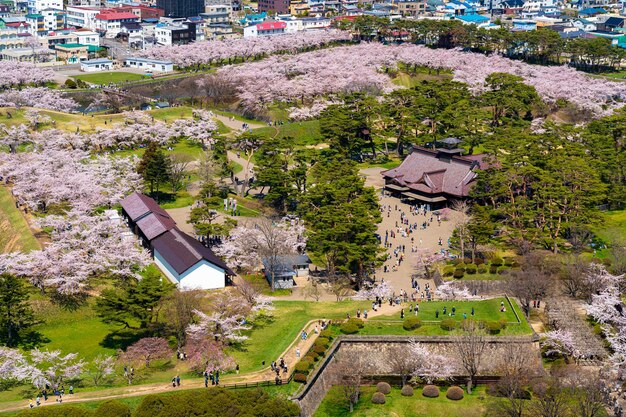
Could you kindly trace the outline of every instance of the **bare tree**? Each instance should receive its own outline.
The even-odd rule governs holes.
[[[348,405],[350,412],[353,412],[355,406],[359,401],[365,368],[364,363],[364,359],[360,356],[355,356],[339,353],[334,357],[333,372],[335,381],[341,388],[342,397],[344,398]]]
[[[523,345],[515,344],[507,344],[503,349],[503,353],[499,360],[497,368],[500,378],[494,388],[498,398],[490,404],[488,412],[489,416],[522,417],[527,409],[528,401],[525,388],[538,374],[538,366],[528,361],[528,353],[526,349]]]
[[[579,257],[577,257],[568,262],[563,268],[560,275],[560,281],[566,294],[574,298],[581,296],[585,298],[589,288],[586,276],[588,272],[588,264]]]
[[[454,345],[456,348],[463,367],[468,375],[467,391],[470,395],[476,377],[480,368],[483,356],[487,346],[487,341],[484,333],[474,321],[468,323],[463,332],[454,338]]]
[[[310,282],[304,287],[303,294],[305,299],[309,298],[313,299],[317,302],[319,301],[322,295],[322,290],[316,280],[310,278]]]
[[[598,371],[579,367],[568,366],[564,368],[555,376],[561,380],[564,384],[569,393],[572,400],[572,410],[574,414],[579,417],[596,417],[605,416],[606,405],[604,399],[603,385]]]
[[[188,291],[174,291],[168,298],[164,300],[164,308],[167,325],[171,328],[172,332],[176,335],[178,346],[179,348],[185,345],[186,337],[186,328],[194,321],[194,311],[201,308],[203,294],[201,290],[190,290]]]
[[[189,154],[173,153],[170,157],[170,181],[173,191],[176,192],[183,187],[184,179],[188,174],[188,169],[193,159]]]
[[[236,287],[238,291],[246,300],[250,305],[254,305],[259,295],[261,295],[262,289],[264,284],[260,282],[252,282],[246,279],[240,278],[238,282]]]
[[[332,279],[327,289],[328,293],[335,295],[337,302],[341,301],[352,293],[351,285],[349,279],[339,276]]]
[[[418,359],[412,353],[410,349],[403,349],[402,353],[396,353],[388,355],[389,360],[388,362],[391,372],[395,375],[400,375],[402,382],[402,387],[406,384],[411,377],[417,366]]]
[[[560,266],[557,266],[540,253],[533,253],[526,255],[521,270],[513,272],[510,277],[507,284],[508,289],[511,294],[518,299],[527,318],[530,313],[532,301],[542,299],[551,288],[553,275],[560,271]]]
[[[533,415],[541,417],[565,417],[571,415],[569,408],[570,399],[565,389],[561,380],[557,377],[549,377],[536,382],[533,387],[534,399],[530,407],[532,411]]]

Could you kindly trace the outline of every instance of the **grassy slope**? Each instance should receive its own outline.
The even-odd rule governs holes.
[[[16,207],[13,199],[8,188],[4,187],[0,187],[0,253],[6,253],[16,251],[28,251],[40,249],[39,243],[33,235],[25,219]]]
[[[85,74],[77,75],[71,77],[78,80],[79,79],[89,83],[100,85],[107,85],[110,83],[116,83],[140,80],[147,77],[141,74],[121,72],[101,72],[103,73]]]
[[[480,417],[486,408],[485,391],[484,387],[478,387],[471,396],[466,394],[462,400],[458,401],[449,400],[445,396],[445,388],[439,398],[426,398],[421,395],[422,389],[416,389],[412,397],[401,396],[399,389],[393,388],[391,393],[386,396],[386,403],[382,405],[371,404],[371,397],[376,390],[375,387],[367,387],[363,388],[360,401],[355,407],[354,412],[350,414],[339,387],[333,387],[329,392],[314,415],[316,417],[340,417],[344,416],[359,417],[386,417],[391,416],[414,417]]]
[[[604,218],[605,222],[602,228],[596,231],[596,232],[601,238],[609,243],[614,242],[620,244],[626,244],[626,210],[619,211],[609,211],[604,213]]]
[[[319,120],[311,120],[308,121],[289,123],[283,125],[262,127],[263,128],[254,129],[253,132],[267,138],[275,137],[279,138],[292,138],[291,143],[295,146],[311,146],[323,142],[320,131]]]

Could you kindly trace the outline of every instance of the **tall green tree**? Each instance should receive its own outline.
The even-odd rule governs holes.
[[[28,301],[29,296],[28,291],[22,279],[6,273],[0,274],[0,342],[10,347],[14,347],[20,341],[20,333],[26,330],[36,323],[33,311]]]
[[[113,323],[122,325],[126,328],[135,329],[147,329],[151,323],[158,322],[158,308],[160,301],[174,289],[174,285],[163,278],[158,270],[148,269],[140,280],[130,279],[118,288],[107,289],[97,298],[95,308],[98,315],[105,323]]]
[[[169,158],[164,153],[161,147],[155,142],[150,142],[139,164],[137,171],[143,176],[144,180],[150,184],[150,192],[151,194],[156,190],[158,193],[160,184],[167,182],[170,178],[170,167],[171,163]]]
[[[324,260],[330,276],[344,275],[352,277],[358,287],[364,279],[381,261],[381,249],[375,233],[381,218],[377,199],[373,188],[364,186],[364,181],[359,175],[354,163],[337,154],[326,155],[314,165],[311,171],[309,188],[303,197],[300,210],[309,234],[307,246],[314,254]]]
[[[540,98],[534,87],[524,84],[522,78],[517,76],[506,73],[493,73],[486,77],[485,82],[488,89],[482,96],[484,103],[492,108],[492,122],[494,126],[500,126],[505,118],[513,119],[530,118],[532,109],[541,103]]]

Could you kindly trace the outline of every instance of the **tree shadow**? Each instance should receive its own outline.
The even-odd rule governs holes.
[[[147,330],[136,330],[124,329],[114,331],[106,335],[99,345],[106,348],[118,350],[119,349],[125,350],[129,346],[136,342],[141,338],[149,336]]]
[[[37,331],[32,330],[20,335],[20,338],[18,342],[19,347],[25,350],[30,350],[41,346],[44,344],[51,342],[51,340]]]
[[[176,193],[172,193],[161,191],[155,191],[151,193],[150,192],[150,196],[158,202],[159,204],[168,203],[172,202],[176,200]]]

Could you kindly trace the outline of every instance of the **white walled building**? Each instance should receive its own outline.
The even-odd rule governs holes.
[[[113,68],[113,62],[108,59],[94,59],[92,60],[87,60],[81,61],[80,66],[80,70],[86,72],[93,72],[108,71]]]
[[[173,63],[169,61],[164,61],[147,58],[134,57],[130,57],[125,59],[124,66],[132,68],[136,68],[140,69],[149,70],[152,72],[164,73],[173,71]]]
[[[63,0],[28,0],[28,13],[34,14],[39,13],[43,10],[50,9],[58,10],[59,11],[63,11],[64,7],[63,6]]]
[[[68,26],[79,28],[85,28],[93,30],[97,29],[96,28],[96,17],[100,12],[100,8],[88,7],[72,6],[68,6],[66,10],[66,21]]]

